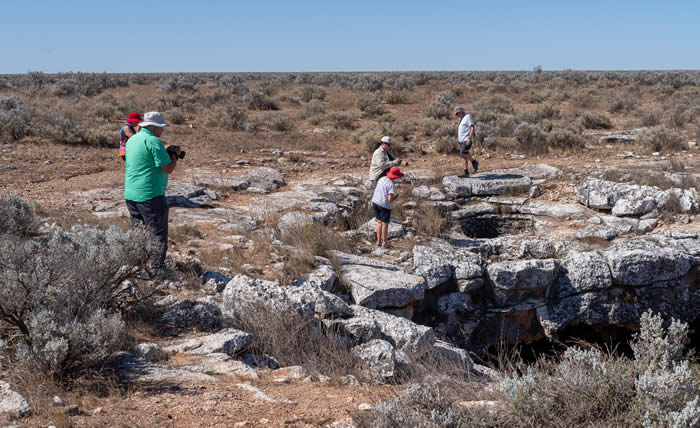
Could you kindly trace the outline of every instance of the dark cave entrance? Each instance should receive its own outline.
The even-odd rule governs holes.
[[[459,220],[458,224],[463,234],[471,238],[478,239],[488,239],[495,238],[506,235],[515,235],[534,231],[534,221],[531,216],[521,215],[510,215],[486,214],[477,216],[469,217]]]

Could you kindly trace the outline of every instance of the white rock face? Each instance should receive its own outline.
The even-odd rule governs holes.
[[[481,196],[500,195],[508,193],[527,193],[532,185],[532,181],[529,177],[506,173],[497,174],[489,171],[489,173],[482,173],[472,177],[466,178],[462,178],[455,176],[447,176],[443,178],[443,185],[447,194],[453,196],[465,197],[472,196]]]
[[[213,334],[201,335],[181,341],[163,348],[164,352],[180,352],[199,355],[203,355],[215,353],[224,353],[230,355],[235,355],[244,350],[246,346],[254,341],[254,335],[233,328],[229,328]]]
[[[397,367],[396,354],[393,346],[387,341],[380,339],[375,339],[365,343],[354,347],[351,351],[361,362],[363,369],[372,377],[376,380],[382,382],[390,381],[397,373]]]
[[[363,265],[343,265],[340,270],[344,279],[350,287],[353,298],[357,304],[371,308],[394,308],[403,307],[411,303],[422,299],[427,285],[422,277],[399,271],[394,271]]]

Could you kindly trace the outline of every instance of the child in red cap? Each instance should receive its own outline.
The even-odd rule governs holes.
[[[387,241],[388,237],[388,228],[390,221],[392,207],[392,203],[397,197],[394,181],[404,176],[399,167],[393,166],[386,174],[378,180],[372,200],[372,203],[375,214],[377,226],[376,225],[377,245],[387,248],[391,248]]]
[[[137,133],[138,124],[143,120],[138,112],[133,112],[129,114],[127,122],[124,124],[120,130],[120,143],[119,154],[123,161],[125,161],[125,146],[128,139]]]

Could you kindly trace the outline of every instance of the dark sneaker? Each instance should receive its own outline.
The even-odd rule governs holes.
[[[472,162],[473,172],[473,173],[477,173],[479,164],[479,162],[475,160]]]
[[[462,178],[469,178],[469,174],[468,172],[464,172],[464,173],[457,176],[457,177]]]

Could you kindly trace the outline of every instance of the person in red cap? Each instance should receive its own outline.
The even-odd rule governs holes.
[[[138,112],[133,112],[129,114],[127,122],[121,127],[120,132],[120,143],[119,154],[123,161],[125,161],[126,145],[127,140],[138,132],[138,124],[143,120]]]
[[[387,241],[388,237],[388,228],[390,221],[392,205],[397,196],[394,181],[404,176],[397,165],[389,169],[385,176],[378,179],[372,200],[372,205],[375,213],[376,223],[377,246],[382,246],[385,248],[391,248]]]

